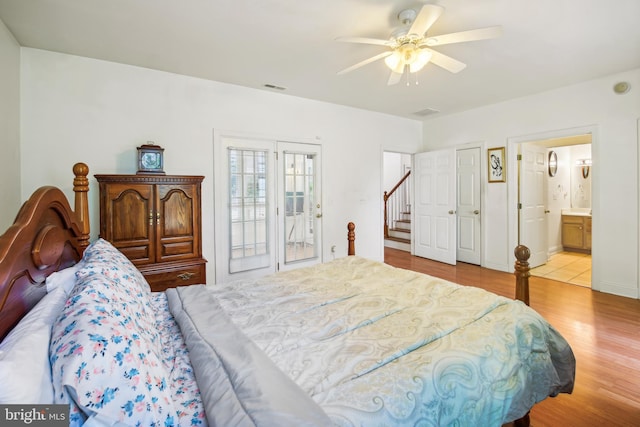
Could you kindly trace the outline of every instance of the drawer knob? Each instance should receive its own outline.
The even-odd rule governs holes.
[[[177,277],[182,280],[188,280],[196,274],[192,272],[183,272],[185,273],[178,274]]]

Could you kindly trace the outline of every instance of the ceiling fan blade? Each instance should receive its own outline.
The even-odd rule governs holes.
[[[443,54],[428,48],[424,48],[432,54],[430,62],[443,68],[453,73],[457,73],[463,70],[467,65],[455,59]]]
[[[428,4],[424,5],[413,22],[407,34],[414,34],[418,36],[423,36],[441,15],[444,9],[443,7],[436,5]]]
[[[373,62],[380,59],[384,58],[392,54],[394,52],[390,51],[386,51],[384,52],[364,60],[347,68],[342,70],[337,73],[339,75],[345,74],[356,69]]]
[[[339,37],[334,40],[341,42],[369,44],[386,46],[390,46],[392,43],[388,40],[370,38],[362,37]]]
[[[436,46],[448,44],[473,41],[500,37],[503,33],[502,26],[494,26],[485,28],[460,32],[431,37],[427,37],[422,44],[429,46]]]
[[[394,71],[391,71],[389,78],[387,83],[389,86],[394,85],[400,82],[403,75],[403,73],[399,73]]]

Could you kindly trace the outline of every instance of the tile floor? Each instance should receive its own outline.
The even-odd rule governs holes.
[[[561,252],[551,256],[546,264],[535,268],[530,271],[533,276],[545,277],[551,279],[587,287],[591,287],[591,255],[587,254],[572,252]]]

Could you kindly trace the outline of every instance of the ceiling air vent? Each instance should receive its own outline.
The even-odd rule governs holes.
[[[287,89],[284,87],[279,86],[271,84],[264,84],[264,88],[265,87],[269,89],[279,90],[283,91]]]
[[[430,115],[439,113],[439,110],[431,109],[432,108],[427,108],[413,113],[414,115],[422,117],[428,116]]]

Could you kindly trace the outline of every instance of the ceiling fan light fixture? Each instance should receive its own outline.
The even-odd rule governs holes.
[[[432,53],[425,49],[421,49],[416,56],[415,60],[409,65],[409,70],[411,73],[415,73],[423,69],[426,64],[431,60]]]
[[[384,58],[385,63],[389,69],[395,72],[402,72],[403,66],[404,68],[403,56],[401,52],[396,49],[392,54]]]

